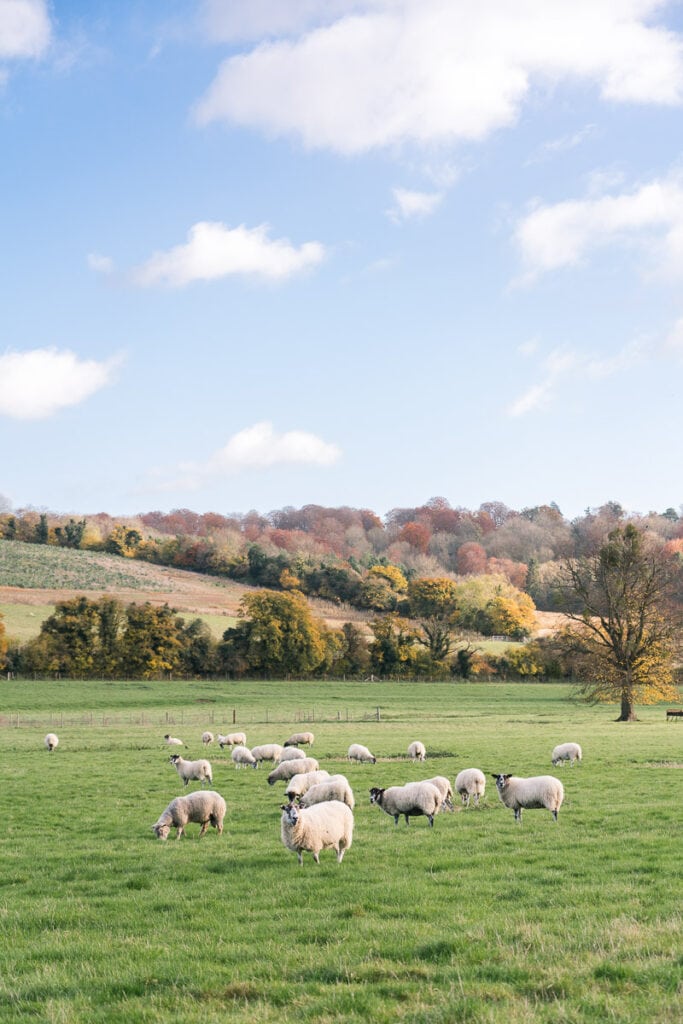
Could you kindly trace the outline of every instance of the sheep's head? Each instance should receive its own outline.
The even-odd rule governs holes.
[[[157,821],[151,828],[153,832],[154,832],[158,839],[163,840],[167,840],[170,830],[170,824],[161,824]]]
[[[385,790],[374,786],[369,792],[370,794],[370,804],[380,803]]]
[[[181,757],[177,754],[172,754],[169,758],[169,762],[174,765],[176,765],[180,758]]]
[[[498,774],[492,773],[492,777],[495,781],[498,791],[502,793],[507,785],[511,775],[507,774]]]
[[[288,804],[284,804],[280,807],[283,812],[283,817],[290,826],[295,826],[299,818],[299,811],[296,805],[292,803]]]

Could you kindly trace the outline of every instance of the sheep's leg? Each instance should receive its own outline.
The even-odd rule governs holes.
[[[184,830],[183,826],[182,825],[177,828],[176,840],[179,840],[183,834]]]
[[[201,839],[205,834],[208,829],[209,822],[205,820],[202,824],[199,835],[199,839]]]
[[[558,821],[558,811],[559,810],[555,809],[553,811],[552,809],[552,814],[555,821]]]
[[[400,814],[395,814],[394,817],[394,821],[396,826],[398,825]]]
[[[313,851],[313,857],[316,864],[319,864],[319,851],[315,851],[314,853]]]
[[[303,866],[303,855],[301,851],[297,851],[298,862],[300,866]]]
[[[434,821],[434,815],[432,814],[428,814],[430,815],[427,815],[430,827],[433,827]]]
[[[515,820],[521,823],[522,810],[521,808],[517,808],[514,812]]]

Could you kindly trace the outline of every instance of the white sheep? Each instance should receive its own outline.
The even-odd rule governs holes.
[[[287,783],[285,794],[291,802],[297,797],[303,796],[311,787],[330,778],[330,773],[324,769],[310,772],[295,774]]]
[[[552,752],[551,759],[553,767],[564,761],[569,761],[572,768],[575,761],[582,762],[582,750],[580,744],[573,742],[568,742],[559,745],[554,748]]]
[[[313,758],[299,758],[294,760],[281,762],[268,776],[268,784],[273,785],[279,781],[289,781],[293,776],[319,770],[319,764],[317,760]]]
[[[251,748],[251,752],[254,757],[259,763],[263,761],[278,761],[283,749],[281,745],[274,743],[257,746]]]
[[[349,760],[354,760],[361,763],[376,763],[376,757],[370,752],[368,748],[358,743],[354,743],[349,746],[347,755]]]
[[[386,813],[394,817],[394,821],[397,826],[401,814],[405,817],[406,824],[409,825],[409,817],[423,815],[427,817],[431,828],[433,825],[434,817],[439,811],[443,803],[442,795],[434,784],[427,782],[408,783],[403,786],[395,786],[385,789],[374,787],[370,790],[370,804],[376,804]]]
[[[294,804],[282,805],[281,828],[281,838],[285,847],[297,854],[299,865],[303,865],[303,851],[312,852],[314,861],[319,864],[319,855],[321,850],[330,848],[336,851],[338,864],[342,861],[345,852],[352,844],[354,822],[353,813],[347,805],[339,801],[328,801],[305,809],[299,808]]]
[[[347,778],[343,775],[337,774],[324,781],[313,785],[299,798],[300,807],[308,807],[322,802],[338,800],[345,804],[353,811],[355,804],[353,792]]]
[[[564,790],[562,782],[553,776],[540,776],[524,778],[516,777],[506,774],[493,774],[501,802],[507,807],[514,811],[515,820],[521,822],[522,809],[545,808],[551,811],[553,817],[557,822],[559,810],[564,798]]]
[[[218,734],[217,741],[222,750],[225,746],[235,746],[237,745],[246,746],[246,734],[242,732],[237,732],[225,735]]]
[[[441,793],[443,802],[441,810],[454,811],[453,798],[453,792],[449,780],[444,776],[436,776],[423,781],[428,782],[435,786]]]
[[[307,745],[312,746],[314,742],[314,734],[308,730],[304,732],[294,733],[284,742],[284,747]]]
[[[212,770],[210,762],[205,759],[201,759],[194,761],[190,761],[186,760],[177,754],[172,754],[169,759],[170,762],[176,769],[185,786],[192,780],[200,781],[203,787],[205,782],[212,783]]]
[[[258,762],[249,749],[243,745],[234,746],[231,752],[231,758],[236,768],[243,768],[249,766],[253,767],[254,769],[258,768]]]
[[[52,752],[59,744],[59,740],[57,735],[53,733],[48,733],[44,739],[44,744],[48,752]]]
[[[288,747],[284,746],[278,759],[279,763],[289,760],[301,759],[307,756],[304,751],[296,747]]]
[[[186,796],[177,797],[168,805],[152,828],[159,839],[166,840],[172,827],[177,829],[176,839],[180,839],[187,823],[201,823],[200,840],[210,825],[217,829],[218,834],[222,834],[224,817],[226,812],[226,802],[218,792],[211,790],[204,790],[191,793]]]
[[[213,733],[209,731],[204,731],[201,738],[203,744],[207,746],[214,742],[214,737]]]
[[[180,746],[185,747],[186,745],[181,739],[170,735],[171,734],[164,734],[164,739],[167,745],[174,746]]]
[[[455,779],[455,790],[459,793],[463,806],[468,807],[470,802],[470,798],[473,798],[475,806],[479,806],[480,797],[484,797],[486,781],[484,773],[480,770],[475,768],[469,768],[461,771]]]
[[[423,743],[419,741],[413,741],[408,747],[408,755],[411,759],[423,762],[426,757],[426,749]]]

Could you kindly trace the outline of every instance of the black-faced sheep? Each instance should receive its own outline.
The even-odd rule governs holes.
[[[564,798],[564,790],[562,782],[553,776],[541,776],[524,778],[516,777],[506,774],[493,774],[501,802],[507,807],[514,811],[515,820],[521,822],[522,809],[545,808],[551,811],[553,817],[557,822],[559,810]]]
[[[218,734],[217,741],[222,750],[225,746],[238,746],[236,745],[246,746],[246,734],[242,732],[235,732],[235,733],[224,735]]]
[[[352,811],[347,805],[338,801],[331,801],[317,804],[308,808],[299,808],[294,804],[282,805],[281,828],[281,839],[286,848],[296,853],[300,867],[303,863],[303,851],[311,852],[317,864],[321,850],[330,848],[336,851],[338,864],[342,861],[345,851],[351,847],[352,843],[354,820]]]
[[[279,781],[288,781],[296,775],[316,771],[320,768],[317,759],[310,758],[298,758],[294,760],[284,761],[279,764],[272,770],[268,776],[268,784],[273,785]]]
[[[426,757],[426,749],[423,743],[419,741],[413,741],[408,747],[408,755],[411,759],[423,762]]]
[[[355,804],[353,792],[347,778],[343,775],[339,774],[330,776],[327,780],[314,784],[299,798],[300,807],[308,807],[318,803],[336,800],[343,802],[353,811]]]
[[[389,815],[393,816],[396,826],[402,814],[408,826],[410,816],[427,816],[430,827],[433,827],[434,817],[441,808],[443,801],[440,791],[430,782],[417,782],[383,789],[374,786],[370,791],[370,803],[378,806]]]
[[[309,731],[305,731],[292,734],[284,743],[284,747],[299,746],[303,746],[307,745],[312,746],[314,742],[314,734]]]
[[[575,761],[582,762],[582,750],[580,744],[573,742],[569,742],[558,745],[552,750],[551,760],[554,767],[564,761],[569,761],[572,768]]]
[[[205,782],[212,783],[212,769],[209,761],[205,759],[201,759],[194,761],[190,761],[183,759],[179,754],[172,754],[169,759],[170,762],[176,769],[185,786],[192,780],[200,781],[203,786]]]
[[[376,757],[370,752],[368,748],[358,743],[354,743],[349,746],[347,755],[349,760],[356,761],[362,763],[369,763],[376,764]]]
[[[57,735],[53,733],[48,733],[44,739],[44,744],[48,752],[52,752],[59,744],[59,740]]]
[[[236,768],[243,768],[249,766],[257,769],[259,763],[248,748],[244,746],[239,745],[234,747],[231,752],[231,758]]]

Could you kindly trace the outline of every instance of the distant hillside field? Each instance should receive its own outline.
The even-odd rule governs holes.
[[[217,639],[235,622],[242,596],[256,589],[230,580],[133,560],[102,553],[0,540],[0,608],[8,635],[23,642],[38,634],[43,620],[53,611],[56,602],[84,594],[91,598],[107,595],[115,596],[125,603],[148,601],[155,605],[167,604],[189,618],[199,617],[206,621]],[[363,621],[371,616],[350,608],[341,609],[332,604],[310,600],[312,610],[334,628],[346,621]]]

